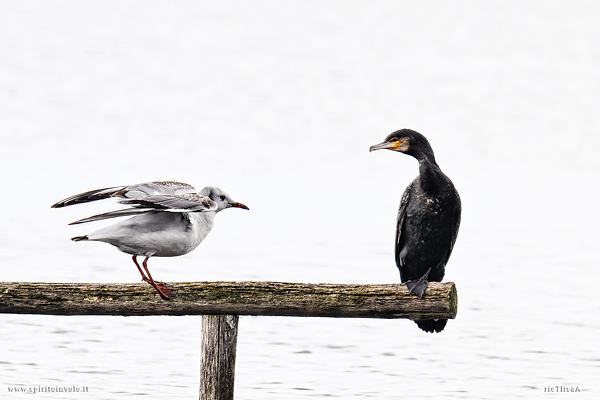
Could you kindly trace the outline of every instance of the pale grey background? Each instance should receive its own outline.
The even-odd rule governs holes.
[[[367,152],[393,130],[409,126],[428,136],[441,168],[452,178],[463,199],[463,224],[445,277],[459,286],[459,315],[440,335],[425,334],[409,321],[242,317],[235,379],[238,399],[373,398],[542,398],[546,386],[580,387],[578,398],[595,397],[600,390],[598,273],[600,80],[600,3],[593,1],[318,1],[159,2],[155,1],[4,1],[0,3],[0,163],[2,174],[0,229],[0,281],[137,282],[140,277],[129,257],[104,244],[71,242],[69,238],[98,228],[102,223],[69,227],[65,224],[111,206],[104,203],[51,211],[50,205],[66,196],[100,187],[165,179],[222,187],[252,211],[230,210],[218,215],[214,230],[197,250],[183,257],[151,260],[154,277],[167,282],[201,280],[265,280],[352,283],[391,283],[399,280],[393,257],[395,218],[402,191],[419,171],[415,159],[391,152]],[[196,398],[198,390],[200,317],[63,317],[0,315],[0,392],[14,385],[88,385],[87,399],[125,399],[137,395],[159,399]],[[66,398],[40,393],[36,398]],[[558,393],[552,399],[575,397]]]

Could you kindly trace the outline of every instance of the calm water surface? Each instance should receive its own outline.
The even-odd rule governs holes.
[[[0,251],[2,281],[91,282],[137,282],[140,276],[128,257],[105,244],[71,242],[69,238],[101,227],[103,223],[67,227],[67,222],[106,210],[104,203],[51,211],[50,205],[66,196],[100,187],[162,179],[222,187],[252,210],[220,213],[214,230],[197,250],[183,257],[150,260],[154,276],[167,282],[205,280],[261,280],[351,283],[391,283],[399,280],[392,253],[396,211],[403,190],[419,171],[415,159],[390,152],[368,153],[368,148],[394,130],[409,126],[428,136],[441,168],[452,178],[463,199],[463,221],[445,280],[458,283],[459,313],[442,334],[427,335],[409,321],[247,317],[241,318],[236,373],[237,399],[374,398],[596,398],[600,391],[600,306],[596,294],[599,261],[597,257],[600,124],[600,4],[592,1],[559,2],[540,1],[484,3],[320,1],[196,2],[25,2],[0,3],[0,165],[2,172]],[[8,388],[50,386],[88,388],[84,394],[37,393],[37,398],[123,399],[138,396],[160,399],[196,398],[199,381],[200,317],[67,317],[2,315],[0,327],[0,392],[18,399]],[[579,393],[547,393],[549,387],[579,388]]]

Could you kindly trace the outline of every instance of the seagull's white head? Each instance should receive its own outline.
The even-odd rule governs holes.
[[[216,187],[211,186],[207,186],[202,189],[199,193],[200,195],[208,197],[212,200],[217,204],[217,208],[216,212],[218,212],[228,208],[233,207],[249,210],[247,206],[241,203],[235,201],[224,191]]]

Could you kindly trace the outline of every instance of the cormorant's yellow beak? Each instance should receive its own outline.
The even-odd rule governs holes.
[[[385,141],[381,143],[374,145],[369,148],[370,153],[371,152],[375,150],[386,149],[398,151],[397,149],[402,145],[402,142],[396,140],[394,141]]]

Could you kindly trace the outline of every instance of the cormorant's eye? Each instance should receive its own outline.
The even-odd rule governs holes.
[[[391,138],[387,141],[390,142],[397,142],[398,140],[398,138],[394,137]]]

